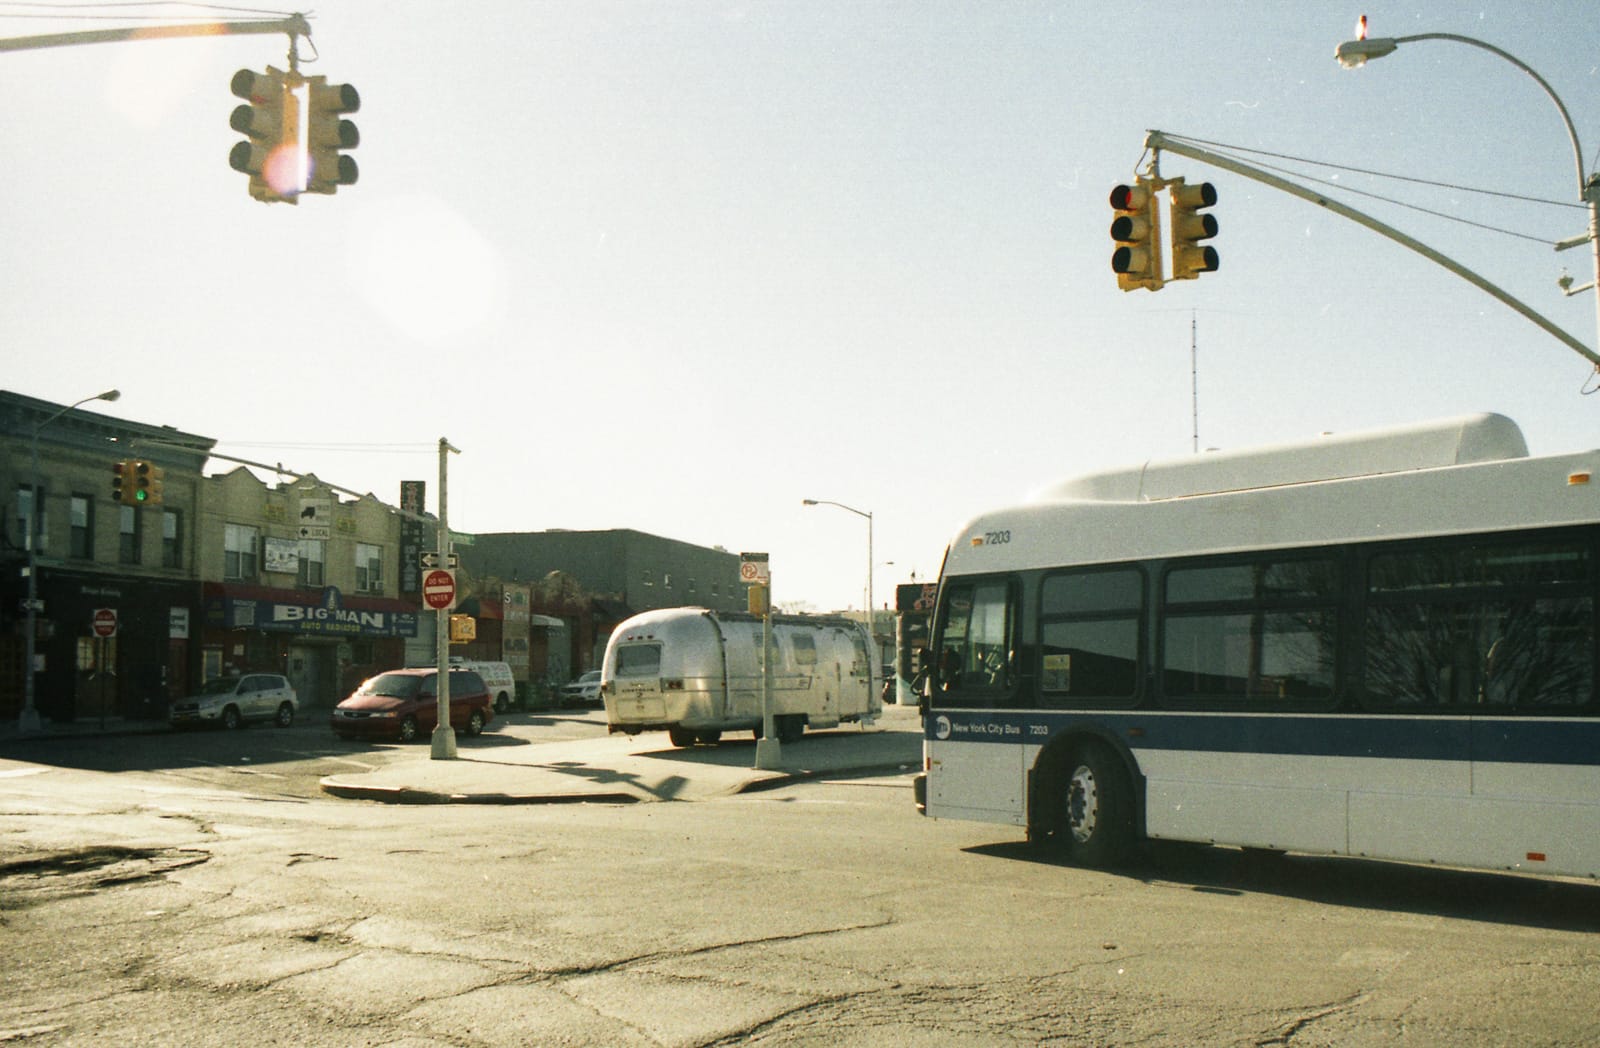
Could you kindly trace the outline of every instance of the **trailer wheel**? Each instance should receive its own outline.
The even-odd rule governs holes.
[[[675,725],[668,728],[669,739],[673,746],[685,748],[694,746],[696,738],[696,733],[689,729]]]
[[[695,733],[695,740],[699,743],[705,745],[715,745],[719,743],[722,734],[720,730],[703,730]]]
[[[775,730],[780,743],[799,741],[804,732],[805,722],[803,715],[792,714],[776,717]]]

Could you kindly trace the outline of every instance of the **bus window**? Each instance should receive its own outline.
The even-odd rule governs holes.
[[[1166,602],[1162,619],[1162,679],[1164,695],[1173,699],[1258,704],[1332,699],[1334,689],[1339,565],[1329,558],[1245,562],[1173,569],[1166,577]]]
[[[1003,579],[951,586],[942,610],[942,620],[939,625],[939,654],[935,670],[938,691],[995,692],[1011,687],[1013,647],[1011,640],[1012,617],[1009,585]]]
[[[1468,546],[1435,544],[1371,557],[1368,568],[1368,605],[1364,633],[1364,680],[1369,705],[1402,709],[1481,705],[1504,708],[1535,709],[1585,704],[1593,690],[1594,613],[1587,546],[1570,540],[1536,544],[1523,540],[1516,543]]]
[[[1138,570],[1129,568],[1106,571],[1088,571],[1047,577],[1042,586],[1040,638],[1041,664],[1040,685],[1041,705],[1063,705],[1069,702],[1134,698],[1138,692],[1143,578]]]

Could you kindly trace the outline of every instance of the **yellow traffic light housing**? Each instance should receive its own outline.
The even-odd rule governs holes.
[[[236,107],[230,116],[230,126],[248,138],[235,144],[229,155],[230,167],[250,176],[249,190],[252,197],[263,202],[285,202],[294,204],[307,185],[307,155],[303,145],[302,108],[305,78],[270,67],[263,73],[240,69],[231,80],[231,93],[247,102]]]
[[[158,504],[162,502],[164,470],[145,460],[135,460],[130,463],[122,464],[128,467],[125,472],[131,475],[131,480],[125,482],[121,485],[124,492],[123,503],[137,505]]]
[[[1134,185],[1120,184],[1111,191],[1110,202],[1115,214],[1109,233],[1116,244],[1112,258],[1112,267],[1121,290],[1128,291],[1138,288],[1157,290],[1162,286],[1161,241],[1161,223],[1156,194],[1157,186],[1153,180],[1140,176]]]
[[[360,106],[359,92],[350,84],[328,84],[325,77],[317,76],[306,79],[308,117],[307,148],[309,155],[309,174],[306,191],[333,195],[340,185],[353,185],[360,174],[355,159],[340,151],[357,147],[360,141],[359,130],[353,122],[343,118],[343,114],[357,112]]]
[[[1193,279],[1203,272],[1214,272],[1219,268],[1220,260],[1215,248],[1199,242],[1217,235],[1219,225],[1214,215],[1199,210],[1217,204],[1216,188],[1209,182],[1187,185],[1181,178],[1167,182],[1170,201],[1170,241],[1173,280]]]
[[[128,504],[132,502],[131,496],[132,492],[130,472],[130,463],[126,460],[120,460],[112,463],[112,490],[111,499],[114,503],[123,504]]]

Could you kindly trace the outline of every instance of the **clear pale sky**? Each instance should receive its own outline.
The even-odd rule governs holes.
[[[1475,269],[1594,346],[1594,297],[1562,297],[1556,277],[1592,278],[1592,256],[1549,246],[1585,230],[1573,153],[1556,109],[1532,79],[1501,59],[1455,42],[1417,42],[1353,72],[1332,58],[1364,10],[1375,37],[1449,31],[1493,42],[1541,72],[1571,109],[1591,171],[1600,145],[1600,28],[1588,3],[1200,3],[527,0],[523,2],[328,0],[316,6],[306,71],[360,90],[359,184],[294,206],[258,204],[228,164],[233,71],[286,65],[285,36],[213,38],[0,53],[4,388],[64,403],[119,386],[105,413],[218,438],[218,452],[275,463],[396,502],[401,479],[426,479],[436,499],[438,438],[451,440],[449,516],[456,531],[631,528],[707,546],[770,552],[776,599],[826,609],[862,606],[867,562],[865,520],[802,498],[832,500],[873,513],[878,604],[913,573],[932,580],[949,539],[970,515],[1076,473],[1192,453],[1191,319],[1197,332],[1199,445],[1230,448],[1488,409],[1519,421],[1535,454],[1600,446],[1600,398],[1580,394],[1593,369],[1577,354],[1462,280],[1343,218],[1235,175],[1164,153],[1161,172],[1217,185],[1221,271],[1156,292],[1119,293],[1109,267],[1109,190],[1140,167],[1145,129],[1569,205],[1539,205],[1301,165],[1317,176],[1543,239],[1519,240],[1358,197],[1342,197]],[[15,17],[50,9],[0,2],[0,37],[125,24]]]

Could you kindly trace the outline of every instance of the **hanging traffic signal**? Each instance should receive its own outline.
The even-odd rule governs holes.
[[[136,505],[151,503],[157,503],[161,501],[163,471],[146,460],[136,460],[131,463],[132,480],[130,497],[124,500]]]
[[[327,194],[334,194],[339,186],[355,184],[359,173],[356,160],[340,151],[359,146],[360,137],[357,126],[342,114],[358,112],[360,105],[359,92],[350,84],[327,84],[325,76],[307,78],[309,177],[306,191]]]
[[[129,473],[129,462],[125,460],[112,462],[112,489],[111,500],[115,503],[122,504],[131,503],[131,487]]]
[[[164,476],[164,469],[151,463],[145,463],[146,471],[145,501],[152,505],[159,505],[163,503]]]
[[[247,101],[233,109],[229,126],[248,137],[234,145],[229,157],[230,167],[250,176],[249,191],[253,198],[266,202],[286,202],[294,204],[306,185],[306,156],[301,144],[301,92],[305,80],[294,73],[286,73],[269,66],[264,74],[240,69],[231,80],[231,93]]]
[[[1209,181],[1189,186],[1178,179],[1170,182],[1168,188],[1171,203],[1170,230],[1173,280],[1194,279],[1202,272],[1215,272],[1219,267],[1219,255],[1213,247],[1198,242],[1216,236],[1219,229],[1215,215],[1200,212],[1200,208],[1211,207],[1217,203],[1216,189]]]
[[[1119,184],[1110,193],[1110,202],[1115,214],[1109,233],[1117,245],[1112,256],[1112,270],[1116,273],[1119,289],[1126,291],[1141,288],[1156,290],[1163,286],[1160,251],[1161,227],[1154,183],[1141,175],[1134,185]]]

